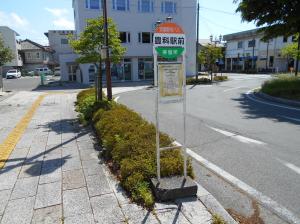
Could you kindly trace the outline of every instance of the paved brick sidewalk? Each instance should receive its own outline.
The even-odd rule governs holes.
[[[130,202],[117,182],[98,157],[97,147],[94,146],[93,134],[90,130],[80,127],[76,121],[76,115],[74,111],[75,93],[55,94],[46,96],[29,125],[25,133],[10,156],[4,167],[0,172],[0,216],[1,224],[59,223],[72,224],[80,223],[84,224],[95,223],[197,223],[211,223],[211,215],[200,201],[196,198],[185,200],[180,200],[173,204],[157,204],[154,211],[150,212]]]

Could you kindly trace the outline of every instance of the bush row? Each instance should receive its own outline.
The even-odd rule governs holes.
[[[123,105],[118,104],[114,102],[109,102],[105,100],[97,104],[90,103],[94,95],[93,90],[85,90],[78,94],[77,101],[77,110],[82,118],[91,120],[104,150],[103,156],[111,163],[114,170],[117,173],[122,185],[127,191],[134,201],[149,207],[153,206],[154,200],[152,192],[150,188],[150,179],[156,176],[156,133],[155,126],[144,119],[137,113]],[[182,175],[183,171],[183,158],[180,150],[170,150],[161,152],[161,175],[164,177],[178,175]],[[172,145],[173,140],[166,134],[160,132],[160,137],[161,147]],[[188,168],[188,174],[193,178],[193,173],[190,161]]]
[[[200,77],[199,79],[198,77],[198,81],[196,78],[188,78],[186,79],[186,83],[187,85],[191,85],[204,84],[211,83],[211,80],[208,78],[204,77]]]
[[[298,77],[293,76],[289,75],[281,75],[271,80],[266,81],[262,86],[261,91],[272,96],[295,100],[300,100],[300,78]]]
[[[228,80],[228,76],[221,75],[223,76],[214,76],[214,81],[224,81]]]

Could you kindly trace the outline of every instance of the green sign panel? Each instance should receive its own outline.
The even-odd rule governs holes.
[[[178,57],[183,54],[184,48],[180,47],[157,47],[155,48],[159,56],[160,56],[167,59],[173,59]]]

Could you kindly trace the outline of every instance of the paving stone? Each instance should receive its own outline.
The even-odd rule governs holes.
[[[92,214],[81,214],[83,215],[78,215],[65,218],[64,223],[65,224],[94,224],[95,222],[94,223],[94,218]]]
[[[40,175],[42,166],[42,161],[38,161],[30,163],[25,163],[22,167],[21,171],[19,175],[19,178],[22,178],[35,177]]]
[[[39,178],[40,177],[32,177],[28,178],[18,179],[13,190],[11,197],[11,199],[15,199],[27,197],[34,196],[36,195]]]
[[[38,190],[36,198],[35,209],[51,206],[61,204],[61,182],[56,182],[52,183],[45,184],[41,185],[38,185]]]
[[[21,167],[17,167],[19,168],[14,168],[16,169],[6,171],[2,169],[1,171],[0,169],[0,190],[12,189],[13,188],[18,176],[18,172],[20,171]]]
[[[135,204],[131,204],[132,203],[122,206],[122,209],[128,221],[128,223],[133,224],[139,224],[143,223],[148,224],[159,224],[159,222],[156,218],[151,211],[149,211]]]
[[[107,195],[97,196],[90,199],[93,210],[94,216],[96,223],[120,223],[125,222],[125,218],[118,204],[117,200],[114,195],[115,194],[105,194]]]
[[[64,215],[65,217],[76,216],[76,215],[92,213],[89,199],[88,195],[87,190],[86,188],[78,188],[80,189],[76,189],[63,191],[63,203]]]
[[[109,183],[108,183],[106,178],[103,173],[103,175],[102,175],[99,173],[98,175],[88,176],[86,176],[87,185],[89,194],[90,198],[91,197],[104,194],[113,193],[113,192],[110,188]]]
[[[80,157],[82,161],[88,161],[92,160],[99,161],[98,157],[99,153],[100,152],[86,150],[82,150],[78,152],[80,152]]]
[[[181,211],[184,215],[191,223],[196,224],[210,224],[212,219],[212,218],[211,214],[207,211],[206,207],[199,201],[197,197],[191,197],[193,198],[188,198],[180,199],[176,200],[177,205],[179,206]]]
[[[85,182],[84,175],[82,169],[77,169],[79,170],[72,170],[63,172],[63,190],[67,190],[72,189],[84,187],[86,185]]]
[[[11,190],[2,190],[4,191],[0,191],[0,216],[2,216],[5,208],[7,204],[11,194]]]
[[[44,169],[43,167],[42,170],[41,175],[39,180],[39,184],[44,184],[49,183],[62,181],[62,175],[61,166],[57,166],[59,167],[52,167],[51,169],[48,167]]]
[[[65,171],[79,169],[81,169],[82,168],[80,159],[78,158],[80,157],[70,157],[68,160],[67,158],[64,164],[63,163],[62,170]]]
[[[170,209],[166,210],[161,210],[157,211],[156,209],[156,215],[160,222],[161,223],[169,223],[176,224],[174,223],[183,224],[190,224],[190,223],[184,216],[180,211],[179,209]]]
[[[67,156],[74,157],[79,157],[79,152],[77,148],[78,147],[63,147],[62,150],[62,155],[63,157]]]
[[[36,197],[30,197],[28,198],[23,198],[15,200],[9,201],[8,205],[6,209],[2,219],[1,224],[30,224],[33,213],[33,209],[35,198]]]
[[[62,222],[62,205],[55,205],[57,206],[53,206],[34,210],[33,217],[31,224],[61,224]]]

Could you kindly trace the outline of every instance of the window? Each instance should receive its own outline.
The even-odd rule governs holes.
[[[38,51],[36,54],[36,58],[40,58],[40,55]]]
[[[168,14],[172,14],[176,13],[177,9],[177,4],[175,2],[169,1],[165,1],[161,3],[161,12],[164,13]]]
[[[270,56],[269,63],[269,67],[273,67],[274,63],[274,56]]]
[[[100,1],[102,2],[102,0],[89,0],[85,0],[85,5],[87,9],[100,9]]]
[[[248,47],[250,48],[251,47],[255,47],[256,42],[255,39],[254,40],[248,41]]]
[[[119,38],[121,41],[121,43],[130,43],[130,33],[128,32],[120,32],[119,34]]]
[[[113,4],[113,9],[121,11],[127,11],[125,10],[129,11],[130,7],[129,6],[129,0],[112,0]]]
[[[61,44],[64,45],[64,44],[68,44],[68,39],[63,38],[62,40],[61,38]]]
[[[283,37],[283,43],[286,43],[288,41],[288,37]]]
[[[238,44],[238,49],[244,48],[243,47],[243,41],[239,41]]]
[[[153,0],[139,0],[138,3],[138,11],[141,12],[153,12],[154,10],[154,4]]]
[[[151,33],[149,32],[143,32],[138,34],[138,38],[140,43],[151,43]]]

